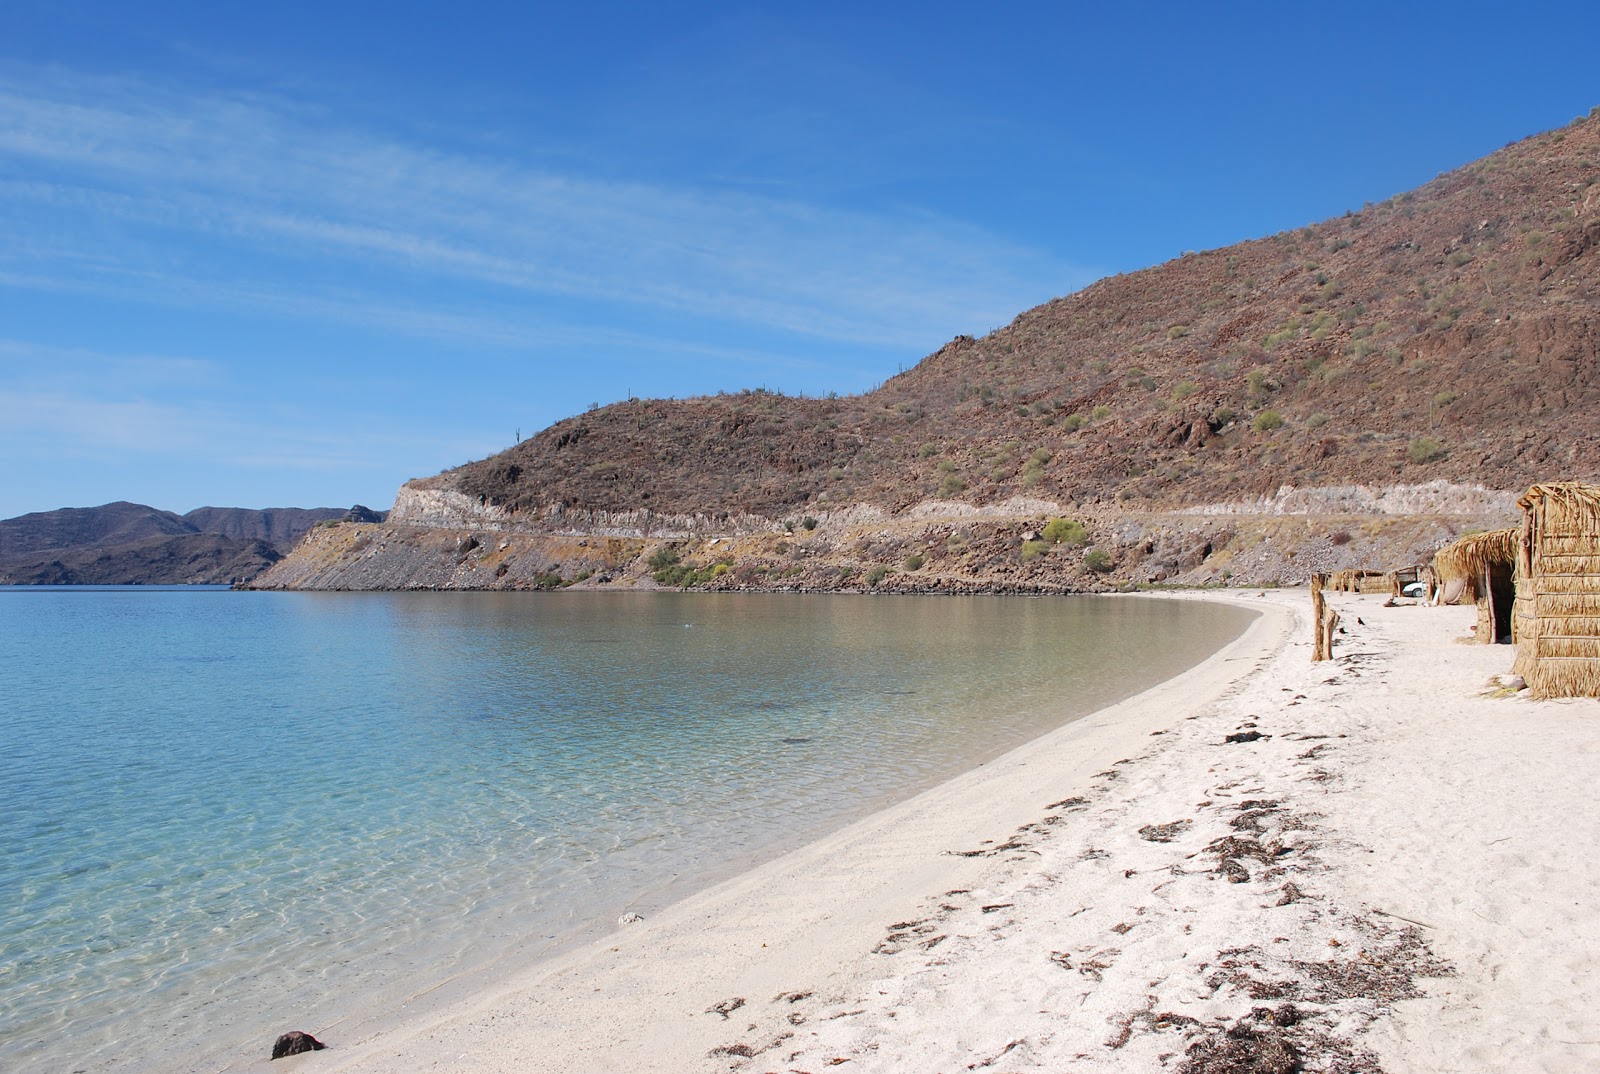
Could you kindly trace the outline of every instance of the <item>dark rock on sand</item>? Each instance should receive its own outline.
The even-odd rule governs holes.
[[[275,1060],[288,1056],[313,1051],[326,1049],[326,1045],[310,1034],[300,1031],[292,1031],[279,1036],[273,1048],[271,1059]]]

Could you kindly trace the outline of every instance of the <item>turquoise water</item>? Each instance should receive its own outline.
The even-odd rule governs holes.
[[[842,823],[1192,665],[1241,631],[1253,614],[1233,607],[1136,599],[916,598],[660,594],[285,594],[195,590],[0,590],[0,1070],[209,1069],[265,1054],[277,1032],[299,1027],[336,1039],[340,1023],[496,959],[531,959],[632,909],[649,912],[683,891]]]

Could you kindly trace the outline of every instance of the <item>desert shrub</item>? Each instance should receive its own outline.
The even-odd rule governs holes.
[[[1024,541],[1021,547],[1021,558],[1023,562],[1031,561],[1044,553],[1048,548],[1048,544],[1041,540]]]
[[[922,554],[913,553],[905,558],[903,564],[906,570],[913,571],[920,569],[925,564],[925,558]]]
[[[801,525],[808,531],[816,530],[819,523],[815,517],[807,516],[802,519]]]
[[[1086,569],[1098,573],[1107,573],[1111,568],[1111,556],[1102,549],[1092,549],[1084,554],[1084,565]]]
[[[1270,431],[1282,427],[1284,420],[1281,414],[1274,410],[1266,410],[1257,415],[1253,423],[1254,428],[1258,431]]]
[[[1310,416],[1306,421],[1306,426],[1312,429],[1319,428],[1329,420],[1327,415],[1319,412]]]
[[[1175,385],[1172,392],[1172,401],[1177,402],[1183,400],[1194,394],[1198,391],[1198,386],[1194,381],[1186,380]]]
[[[1336,546],[1342,546],[1348,544],[1352,540],[1352,536],[1348,531],[1340,530],[1329,535],[1330,542]]]
[[[928,458],[938,453],[938,446],[932,443],[924,443],[919,448],[917,453],[919,458]]]
[[[1022,476],[1024,484],[1030,486],[1036,485],[1042,480],[1045,465],[1053,458],[1052,454],[1043,447],[1034,451],[1022,467]]]
[[[1213,425],[1219,429],[1233,422],[1236,415],[1233,408],[1226,406],[1222,406],[1213,412],[1211,419]]]
[[[647,560],[648,566],[654,571],[665,569],[678,564],[681,559],[676,549],[669,547],[662,547],[650,555]]]
[[[1086,420],[1083,415],[1075,413],[1065,418],[1062,423],[1065,428],[1068,432],[1076,431],[1084,426]]]
[[[1064,544],[1070,547],[1081,547],[1088,543],[1088,535],[1084,526],[1075,520],[1059,517],[1050,519],[1043,528],[1041,536],[1044,541],[1053,544]]]
[[[1102,420],[1110,415],[1111,409],[1109,406],[1102,404],[1094,407],[1091,413],[1091,418],[1097,421]]]
[[[693,570],[680,562],[660,568],[652,573],[652,577],[658,585],[674,587],[683,585],[685,579]]]
[[[1179,324],[1171,326],[1167,331],[1167,339],[1172,340],[1182,338],[1190,334],[1190,328],[1186,325]]]
[[[966,484],[960,477],[953,473],[949,473],[940,481],[939,492],[941,497],[948,498],[965,490]]]
[[[865,582],[867,586],[874,587],[879,584],[888,572],[888,568],[882,565],[878,565],[871,568],[865,576]]]
[[[1429,436],[1423,436],[1412,439],[1409,443],[1407,450],[1407,458],[1409,462],[1420,465],[1435,461],[1443,457],[1446,453],[1443,444],[1438,440]]]

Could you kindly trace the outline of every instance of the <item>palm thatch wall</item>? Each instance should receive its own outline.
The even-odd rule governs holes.
[[[1518,550],[1516,614],[1518,653],[1514,670],[1523,677],[1535,698],[1586,696],[1600,698],[1600,486],[1575,482],[1533,485],[1518,502],[1523,511]]]
[[[1512,579],[1516,567],[1519,532],[1515,527],[1466,535],[1440,549],[1433,559],[1433,569],[1439,580],[1441,603],[1452,604],[1476,603],[1478,610],[1477,640],[1489,645],[1500,639],[1496,624],[1511,618]]]

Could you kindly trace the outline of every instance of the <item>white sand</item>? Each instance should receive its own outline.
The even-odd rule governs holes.
[[[422,995],[388,1028],[333,1027],[328,1051],[247,1067],[285,1074],[397,1071],[824,1071],[1197,1070],[1220,1047],[1282,1059],[1292,1048],[1308,1070],[1569,1071],[1600,1069],[1600,918],[1589,907],[1599,888],[1600,703],[1482,697],[1486,678],[1510,671],[1510,648],[1456,644],[1475,617],[1471,609],[1380,606],[1383,598],[1334,595],[1348,627],[1330,663],[1310,663],[1309,597],[1303,590],[1229,596],[1266,612],[1243,638],[1188,674],[1050,734],[989,764],[551,962],[448,1003]],[[1231,883],[1212,845],[1237,838]],[[1243,727],[1271,737],[1225,745]]]

